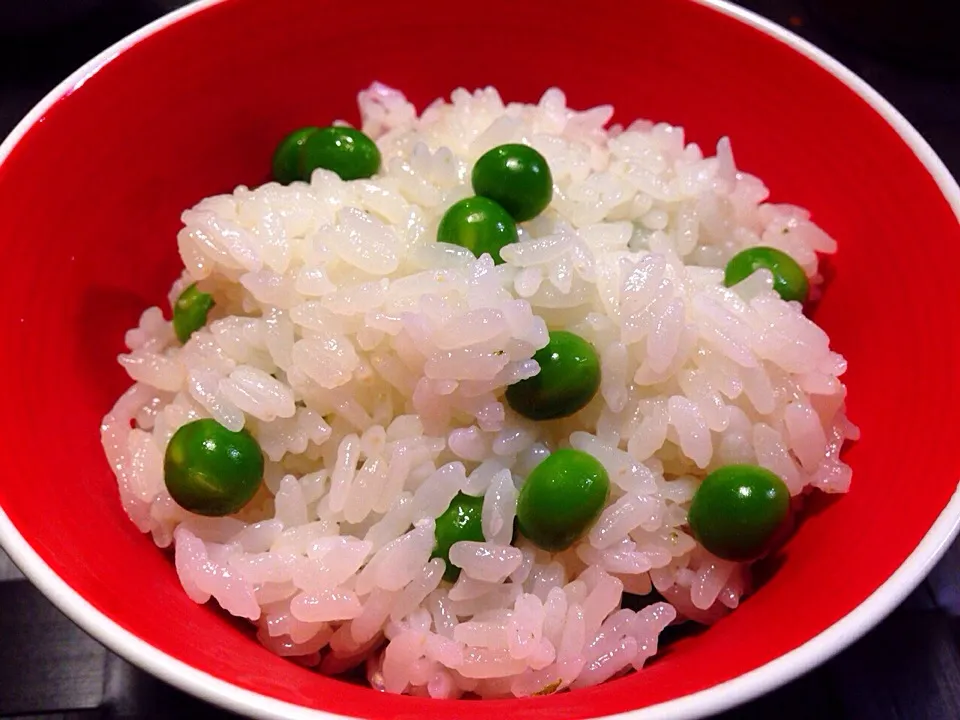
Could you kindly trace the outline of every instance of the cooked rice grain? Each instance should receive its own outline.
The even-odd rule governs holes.
[[[359,94],[364,131],[375,139],[384,157],[381,175],[349,183],[318,169],[308,183],[269,184],[205,199],[185,213],[177,242],[185,268],[169,299],[194,280],[216,300],[207,325],[181,347],[158,307],[146,310],[119,360],[135,383],[104,419],[101,436],[128,515],[162,547],[174,542],[176,568],[186,593],[199,604],[214,598],[224,609],[255,624],[259,640],[274,652],[331,674],[364,664],[373,688],[438,697],[528,695],[596,684],[642,664],[656,652],[658,634],[678,617],[710,623],[735,607],[749,587],[749,567],[711,557],[684,529],[690,500],[705,472],[725,463],[756,462],[781,475],[796,498],[813,488],[844,493],[851,479],[839,451],[857,433],[844,414],[843,360],[798,304],[781,301],[766,270],[729,289],[721,284],[725,261],[744,247],[766,243],[792,254],[817,286],[817,253],[834,253],[836,244],[796,206],[769,203],[763,182],[737,168],[729,139],[721,139],[712,158],[675,127],[644,121],[605,129],[613,109],[569,110],[561,90],[548,90],[537,105],[504,104],[495,89],[458,90],[420,113],[397,91],[376,83]],[[482,152],[507,141],[531,144],[548,159],[556,182],[552,206],[521,228],[521,242],[503,249],[504,265],[434,241],[444,209],[470,193],[469,170]],[[264,489],[235,518],[199,518],[176,506],[162,484],[162,455],[175,429],[202,416],[254,434],[267,457]],[[590,532],[569,550],[552,556],[521,539],[511,547],[518,487],[550,450],[569,444],[600,459],[613,480],[610,502]],[[602,390],[585,410],[563,421],[535,424],[515,415],[501,400],[504,387],[538,372],[531,355],[546,342],[548,328],[570,328],[596,345],[602,361]],[[458,542],[449,558],[464,571],[454,585],[442,582],[443,560],[432,559],[434,520],[458,492],[483,496],[483,542]],[[620,609],[623,591],[644,595],[655,588],[667,599],[639,610]]]

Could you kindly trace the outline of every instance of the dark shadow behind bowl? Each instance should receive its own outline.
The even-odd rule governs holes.
[[[805,0],[812,14],[843,39],[876,55],[907,66],[938,74],[956,77],[960,72],[960,43],[956,40],[960,29],[960,4],[946,0]]]
[[[87,14],[104,7],[119,0],[0,0],[0,38],[30,34],[67,24]]]

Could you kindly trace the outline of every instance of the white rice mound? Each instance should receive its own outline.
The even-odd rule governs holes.
[[[705,473],[729,463],[757,463],[779,474],[797,500],[814,487],[830,493],[847,491],[852,471],[840,458],[841,446],[858,432],[844,415],[843,359],[798,304],[780,300],[766,270],[729,289],[722,282],[725,261],[745,247],[767,244],[787,252],[803,267],[817,292],[817,253],[834,253],[836,243],[799,207],[771,203],[761,180],[737,169],[726,137],[710,158],[678,128],[646,121],[608,128],[612,107],[573,111],[557,88],[546,92],[537,105],[505,104],[495,89],[455,92],[418,113],[401,93],[377,83],[358,95],[364,131],[375,139],[385,159],[379,176],[347,183],[324,169],[286,187],[275,183],[208,198],[184,213],[177,244],[186,269],[169,294],[171,303],[191,281],[215,298],[208,324],[181,347],[160,307],[146,310],[119,360],[135,383],[104,419],[101,436],[128,515],[159,547],[175,546],[175,566],[186,593],[199,604],[214,598],[228,613],[250,620],[266,648],[332,675],[363,666],[374,689],[447,698],[524,696],[595,684],[643,665],[657,650],[658,634],[681,618],[709,624],[736,607],[750,587],[749,567],[709,555],[685,529],[688,504]],[[530,144],[548,159],[556,186],[549,209],[520,228],[520,241],[502,250],[504,265],[436,240],[437,223],[449,205],[469,195],[471,166],[484,151],[509,141]],[[163,485],[163,454],[178,427],[204,416],[255,435],[266,456],[265,486],[235,517],[203,518],[177,507]],[[521,539],[510,545],[519,486],[538,462],[562,445],[592,453],[612,478],[609,504],[589,533],[564,553],[550,554]],[[504,388],[539,371],[531,356],[547,342],[547,328],[570,329],[594,343],[602,360],[602,388],[587,408],[566,420],[536,423],[515,415],[503,401]],[[444,561],[431,558],[435,519],[459,491],[483,497],[483,543],[456,543],[449,556],[463,571],[454,585],[442,581]],[[645,595],[654,587],[666,599],[639,610],[621,609],[622,592]]]

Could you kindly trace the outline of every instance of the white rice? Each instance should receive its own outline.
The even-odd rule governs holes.
[[[128,516],[162,548],[174,543],[176,568],[186,593],[199,604],[214,598],[227,612],[251,620],[266,647],[330,674],[363,665],[374,688],[439,697],[529,695],[594,684],[643,665],[656,651],[659,632],[679,618],[711,623],[735,607],[750,586],[748,567],[711,557],[685,530],[687,507],[704,473],[725,463],[756,462],[781,475],[797,499],[810,489],[846,492],[852,473],[839,457],[842,443],[858,433],[844,415],[843,360],[798,304],[779,299],[765,270],[729,290],[721,284],[725,261],[746,246],[765,244],[790,252],[817,286],[817,253],[833,253],[836,244],[797,207],[769,203],[761,180],[737,169],[729,139],[720,139],[714,158],[684,140],[683,129],[645,121],[605,128],[613,109],[570,110],[561,91],[549,89],[536,105],[504,104],[495,89],[458,90],[418,114],[399,92],[377,84],[359,94],[364,129],[383,151],[383,171],[373,179],[345,182],[324,169],[286,187],[274,183],[206,199],[184,213],[178,244],[186,271],[171,289],[170,302],[192,281],[216,300],[208,324],[181,347],[158,307],[146,310],[119,360],[135,383],[103,420],[102,437]],[[435,241],[437,223],[449,205],[470,194],[469,169],[483,151],[505,142],[527,142],[548,158],[555,184],[553,203],[541,216],[521,226],[521,242],[503,249],[503,265]],[[177,507],[164,488],[162,461],[167,441],[179,426],[203,416],[254,434],[267,456],[264,488],[235,518],[199,518]],[[611,497],[597,524],[573,548],[554,556],[512,537],[518,490],[530,470],[552,451],[566,444],[592,453],[611,473]],[[533,423],[515,415],[501,400],[505,386],[538,372],[531,355],[546,343],[548,327],[571,329],[594,343],[602,360],[602,390],[587,408],[563,422]],[[434,519],[459,491],[483,497],[483,542],[457,542],[449,559],[463,570],[456,584],[442,582],[443,560],[432,559]],[[654,587],[667,599],[640,610],[620,609],[623,591],[646,594]]]

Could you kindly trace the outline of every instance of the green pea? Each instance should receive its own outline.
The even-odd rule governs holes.
[[[568,331],[550,331],[548,344],[534,354],[533,358],[541,366],[538,374],[507,387],[505,396],[508,403],[517,413],[533,420],[546,420],[564,417],[574,414],[588,404],[598,391],[600,384],[600,361],[594,347],[581,337]]]
[[[317,132],[319,128],[312,126],[295,130],[285,137],[277,147],[274,154],[272,163],[273,175],[278,182],[288,184],[301,178],[300,166],[302,149],[308,137]]]
[[[446,564],[444,579],[454,583],[459,576],[461,570],[449,561],[449,552],[452,545],[460,541],[484,542],[481,520],[483,497],[476,497],[460,492],[451,502],[447,509],[435,521],[435,535],[436,543],[431,558],[442,558]]]
[[[305,139],[300,152],[300,177],[308,181],[313,171],[321,167],[334,172],[344,180],[352,180],[372,177],[379,169],[381,162],[381,153],[373,140],[360,131],[352,128],[336,126],[320,128]]]
[[[174,304],[173,311],[173,327],[176,335],[181,343],[185,343],[193,333],[205,325],[209,311],[214,303],[211,295],[201,292],[194,283],[187,287],[180,295]]]
[[[506,245],[517,241],[518,237],[516,225],[510,215],[497,203],[482,197],[470,197],[459,201],[450,207],[443,216],[438,227],[437,241],[455,244],[468,249],[478,257],[485,253],[489,253],[496,264],[504,263],[499,252]]]
[[[246,430],[233,432],[211,419],[200,419],[180,427],[171,438],[164,456],[164,476],[167,489],[174,501],[188,511],[205,516],[221,516],[233,514],[245,506],[255,495],[261,484],[264,468],[264,459],[258,443]]]
[[[694,496],[688,514],[688,522],[694,536],[708,551],[721,558],[736,561],[754,560],[768,550],[789,511],[790,495],[787,487],[777,475],[762,467],[743,464],[723,466],[706,476]]]
[[[491,149],[478,159],[472,171],[472,184],[475,194],[491,199],[503,206],[517,222],[529,220],[540,214],[551,202],[553,190],[553,179],[547,162],[541,154],[531,147],[521,144],[506,144]]]
[[[609,490],[609,477],[604,467],[593,456],[578,450],[565,448],[556,451],[544,460],[529,474],[518,495],[517,514],[518,526],[523,535],[540,548],[553,552],[561,551],[569,547],[589,529],[600,515],[606,502]]]
[[[725,271],[724,284],[729,287],[742,281],[758,270],[763,269],[771,270],[774,280],[774,289],[784,300],[805,302],[808,292],[809,286],[806,274],[797,262],[788,254],[771,247],[758,246],[746,249],[736,254],[727,264]]]

